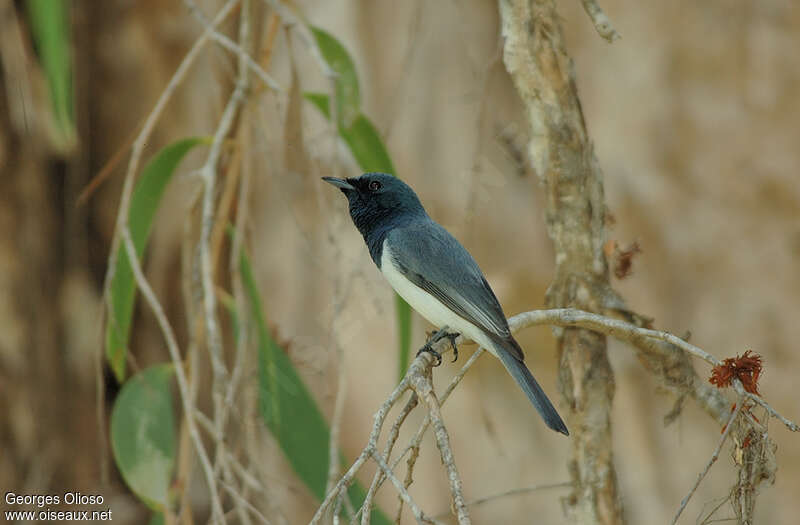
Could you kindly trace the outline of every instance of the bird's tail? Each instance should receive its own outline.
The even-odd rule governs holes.
[[[516,357],[516,353],[522,354],[514,339],[508,341],[498,341],[495,347],[495,351],[505,367],[521,388],[538,411],[548,427],[565,435],[569,435],[568,429],[560,416],[540,386],[523,361]],[[514,345],[514,349],[506,348],[506,345]]]

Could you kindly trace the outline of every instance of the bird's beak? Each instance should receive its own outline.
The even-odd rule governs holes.
[[[322,177],[322,181],[323,180],[343,190],[355,190],[355,187],[350,184],[347,180],[339,178],[329,177]]]

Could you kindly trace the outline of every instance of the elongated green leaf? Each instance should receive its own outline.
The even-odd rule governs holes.
[[[373,124],[360,112],[350,127],[339,126],[339,132],[359,166],[365,172],[377,171],[395,175],[395,170],[389,154]],[[397,294],[395,300],[398,331],[399,360],[398,369],[399,377],[402,378],[409,364],[411,339],[411,307]],[[322,112],[325,117],[330,119],[329,104],[329,97],[321,93],[305,93],[304,97]]]
[[[127,485],[143,502],[156,511],[163,509],[168,501],[168,493],[175,461],[175,428],[170,385],[173,372],[172,364],[163,364],[148,368],[137,374],[125,383],[116,400],[111,418],[111,445],[115,461]]]
[[[27,0],[27,9],[33,37],[48,84],[55,123],[59,134],[60,147],[69,148],[74,144],[76,138],[73,102],[70,28],[68,13],[68,6],[65,0]]]
[[[357,75],[353,60],[342,44],[334,37],[320,28],[309,26],[323,57],[333,71],[337,72],[336,87],[336,98],[339,123],[348,127],[360,112],[360,94]]]
[[[411,309],[409,304],[399,295],[395,293],[395,307],[398,331],[398,382],[402,380],[409,366],[412,328],[411,321]]]
[[[208,141],[204,138],[188,138],[176,142],[163,148],[144,168],[131,198],[129,217],[129,225],[132,238],[138,257],[142,256],[152,225],[152,221],[164,191],[176,168],[185,155],[195,146]],[[117,254],[116,264],[110,290],[111,294],[111,309],[106,328],[106,356],[118,382],[124,381],[128,345],[136,288],[131,266],[124,246],[121,242]]]
[[[330,433],[326,422],[313,397],[284,351],[275,341],[267,326],[260,296],[255,281],[249,259],[243,249],[240,258],[240,271],[251,309],[257,326],[259,358],[259,403],[262,416],[297,474],[315,496],[321,500],[325,497],[329,459],[329,447]],[[359,483],[354,483],[347,492],[354,508],[360,507],[367,493]],[[371,516],[373,523],[382,525],[392,523],[380,510],[374,509]]]
[[[387,151],[374,126],[363,114],[359,114],[354,120],[350,127],[341,129],[340,132],[361,169],[366,172],[377,171],[395,175],[395,169]]]

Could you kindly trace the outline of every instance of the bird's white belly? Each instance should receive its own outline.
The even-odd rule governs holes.
[[[423,317],[438,328],[448,326],[448,332],[458,332],[466,338],[476,342],[489,351],[495,353],[491,340],[484,334],[482,330],[458,315],[436,298],[416,285],[407,278],[394,266],[388,245],[384,243],[381,259],[381,271],[394,290],[415,310]]]

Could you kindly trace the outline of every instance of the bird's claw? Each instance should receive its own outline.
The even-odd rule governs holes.
[[[456,362],[458,358],[458,350],[457,346],[455,342],[460,335],[460,333],[448,333],[443,336],[449,340],[454,353],[454,358],[452,362]]]
[[[454,352],[454,358],[452,362],[456,361],[458,357],[458,350],[455,341],[460,335],[460,333],[448,333],[445,327],[434,333],[428,333],[428,339],[425,345],[417,352],[417,356],[424,352],[432,354],[436,359],[434,366],[439,366],[442,362],[442,355],[431,347],[433,345],[442,339],[447,338],[450,342],[452,348]]]
[[[431,347],[432,342],[429,342],[419,349],[416,355],[417,356],[425,352],[429,353],[435,357],[436,361],[433,366],[437,366],[441,365],[442,361],[442,357],[440,353],[435,350]]]

